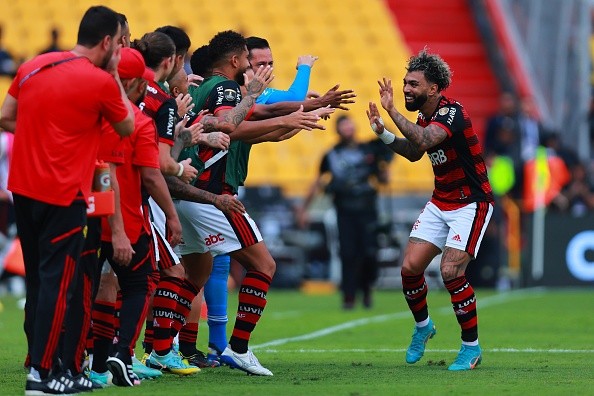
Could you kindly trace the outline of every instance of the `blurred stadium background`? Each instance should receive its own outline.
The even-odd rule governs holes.
[[[486,120],[498,111],[501,92],[511,92],[518,98],[531,98],[535,105],[535,112],[544,128],[559,133],[564,145],[576,152],[580,160],[591,169],[591,147],[590,122],[592,45],[591,28],[592,0],[345,0],[161,1],[102,0],[103,4],[125,14],[129,21],[133,39],[160,26],[169,24],[183,27],[191,37],[193,50],[208,41],[218,31],[231,29],[269,39],[275,59],[275,87],[288,87],[294,76],[296,59],[301,54],[313,54],[320,57],[313,69],[310,88],[322,93],[336,84],[357,92],[357,103],[349,107],[362,139],[373,138],[365,114],[368,101],[378,101],[377,80],[384,76],[392,78],[398,89],[408,57],[425,47],[440,54],[454,70],[453,84],[446,94],[459,100],[468,109],[480,138],[484,139]],[[269,244],[279,260],[287,263],[286,284],[291,285],[292,279],[315,278],[311,268],[313,242],[302,235],[283,232],[293,225],[283,218],[293,201],[301,199],[317,174],[320,158],[336,141],[333,122],[329,121],[326,131],[303,132],[285,143],[259,145],[253,148],[245,197],[253,206]],[[545,253],[554,268],[533,276],[531,213],[522,212],[520,203],[511,199],[501,203],[502,212],[491,247],[485,246],[479,268],[487,268],[491,276],[477,274],[485,285],[507,287],[501,280],[510,280],[508,286],[534,284],[587,285],[594,283],[594,265],[588,260],[590,249],[586,243],[578,266],[587,273],[580,278],[573,273],[566,255],[561,253],[558,260]],[[1,48],[6,49],[17,61],[31,58],[49,45],[52,28],[59,31],[59,47],[67,49],[74,45],[79,21],[86,8],[98,2],[86,0],[4,0],[0,2]],[[406,239],[410,225],[433,188],[433,176],[428,159],[412,164],[400,157],[391,163],[389,185],[382,193],[383,216],[389,228],[381,256],[387,268],[397,267],[400,247]],[[324,226],[322,239],[326,252],[320,254],[320,260],[335,261],[331,226],[326,205],[322,201],[317,207],[318,218]],[[575,235],[588,230],[592,219],[587,212],[580,220],[565,213],[550,226],[557,231],[578,224]],[[573,239],[569,236],[566,245],[546,232],[538,238],[543,245],[564,252]],[[4,97],[11,79],[4,75],[0,80],[0,100]],[[379,284],[391,287],[390,272],[385,270]],[[402,93],[397,89],[396,104],[404,111]],[[322,276],[336,280],[337,274],[327,269]],[[281,199],[287,204],[274,210]]]

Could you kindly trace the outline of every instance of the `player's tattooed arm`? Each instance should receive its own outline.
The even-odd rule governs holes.
[[[247,93],[242,99],[239,104],[229,111],[224,114],[221,118],[213,116],[205,116],[201,122],[204,126],[204,132],[221,131],[227,133],[232,133],[235,129],[247,116],[254,105],[257,98],[268,86],[274,78],[272,74],[273,69],[269,66],[265,67],[261,66],[256,70],[252,79],[248,81],[246,85]],[[247,82],[247,77],[245,74],[244,76]]]
[[[245,95],[237,106],[227,112],[221,117],[210,115],[205,115],[200,121],[204,128],[204,132],[222,131],[229,134],[233,132],[238,125],[246,118],[250,110],[255,105],[255,98],[250,95]]]
[[[407,119],[393,107],[389,112],[390,116],[403,135],[420,150],[424,152],[442,142],[447,136],[446,130],[434,124],[430,124],[426,128],[411,122]]]
[[[164,175],[168,188],[172,197],[188,201],[213,205],[225,213],[231,213],[235,212],[244,213],[245,209],[242,203],[235,197],[231,195],[219,195],[211,193],[205,190],[200,189],[190,184],[183,183],[179,178],[172,176]]]
[[[416,145],[407,139],[403,138],[396,137],[394,141],[387,146],[398,154],[408,159],[409,161],[414,162],[420,160],[425,152],[419,150]]]

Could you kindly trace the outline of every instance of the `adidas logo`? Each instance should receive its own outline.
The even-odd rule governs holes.
[[[451,239],[458,242],[461,242],[461,239],[459,234],[457,234]]]

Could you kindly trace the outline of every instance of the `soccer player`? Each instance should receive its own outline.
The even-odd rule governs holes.
[[[213,259],[213,268],[210,276],[204,287],[205,300],[208,308],[209,346],[208,358],[212,360],[222,353],[227,344],[226,326],[228,321],[227,314],[227,300],[228,296],[227,283],[230,266],[230,255],[216,255]],[[318,57],[309,55],[298,57],[297,68],[297,73],[293,82],[288,90],[280,90],[268,87],[256,100],[256,104],[268,104],[286,101],[304,101],[308,91],[311,69]],[[274,61],[268,40],[253,36],[246,39],[250,67],[247,72],[248,76],[260,67],[268,66],[273,67]],[[251,144],[237,140],[233,145],[233,152],[241,155],[233,155],[233,158],[238,160],[237,168],[227,165],[228,172],[236,169],[242,175],[238,185],[243,185],[247,174],[247,161]],[[208,77],[210,73],[210,66],[207,52],[199,53],[200,48],[192,56],[192,70],[203,77]],[[287,134],[283,135],[285,139],[291,136]]]
[[[184,375],[195,373],[200,370],[183,362],[179,355],[170,352],[172,327],[181,327],[192,300],[180,295],[183,291],[190,295],[194,293],[194,287],[185,281],[184,271],[177,256],[167,242],[164,230],[153,224],[153,235],[158,246],[157,259],[161,275],[152,302],[152,312],[148,314],[145,335],[145,353],[151,353],[154,346],[160,358],[158,365],[165,370]],[[178,163],[171,155],[171,149],[174,144],[174,132],[178,117],[178,107],[176,101],[164,88],[163,83],[181,68],[174,41],[168,34],[158,31],[145,34],[140,40],[133,41],[133,47],[141,52],[148,67],[155,72],[155,81],[149,82],[145,99],[140,105],[143,112],[155,121],[158,135],[159,157],[161,171],[165,175],[173,175],[186,182],[194,178],[198,172],[187,161]],[[146,210],[150,208],[151,220],[156,223],[162,223],[162,212],[150,198]],[[200,132],[202,126],[198,124],[192,127],[193,131]]]
[[[196,189],[191,186],[170,184],[168,179],[168,183],[173,195],[183,200],[177,201],[177,208],[183,223],[185,245],[180,247],[188,274],[199,284],[206,282],[211,271],[212,261],[209,250],[215,255],[229,253],[248,270],[240,289],[238,312],[233,334],[220,359],[231,366],[255,375],[272,375],[271,371],[262,366],[248,347],[249,338],[257,323],[266,304],[266,296],[276,265],[264,243],[256,225],[247,213],[235,213],[229,216],[209,205],[197,204],[193,196]],[[215,115],[223,115],[242,102],[240,85],[243,85],[244,75],[249,66],[248,55],[245,38],[232,30],[218,33],[210,42],[208,52],[212,65],[212,76],[206,78],[193,94],[197,108],[204,109]],[[228,153],[191,148],[183,153],[203,170],[194,186],[215,193],[234,195],[242,178],[236,157],[248,153],[233,149],[233,143]],[[231,134],[232,139],[257,139],[280,129],[284,133],[297,129],[324,128],[317,124],[320,116],[303,112],[302,105],[300,110],[285,116],[254,122],[245,120]],[[225,170],[227,166],[234,166],[229,171]],[[204,242],[209,238],[209,246]],[[248,92],[247,97],[253,96]]]
[[[167,227],[171,236],[170,241],[173,246],[180,240],[181,226],[159,167],[155,124],[135,106],[136,125],[134,133],[128,138],[120,141],[109,127],[105,128],[100,158],[109,162],[123,164],[116,169],[116,177],[112,179],[112,184],[117,193],[122,210],[103,223],[102,254],[107,259],[117,275],[122,293],[122,303],[119,335],[114,354],[105,361],[100,360],[99,351],[95,352],[93,367],[98,374],[105,371],[97,368],[106,364],[113,376],[113,383],[120,386],[132,386],[136,384],[136,378],[132,371],[132,362],[133,348],[148,311],[148,303],[155,286],[154,280],[156,269],[150,226],[147,218],[141,210],[142,202],[142,186],[152,196],[166,214]],[[146,67],[141,54],[135,50],[127,48],[122,50],[122,60],[119,67],[120,74],[129,98],[133,103],[140,103],[146,92],[147,81],[153,81],[154,73]],[[114,242],[111,236],[116,234],[115,227],[122,227],[117,233],[124,233],[129,239],[132,246],[132,257],[119,257],[114,254]],[[121,221],[114,221],[116,216],[121,216]]]
[[[121,31],[116,12],[102,5],[88,8],[81,21],[76,45],[73,50],[40,55],[20,67],[2,106],[0,126],[9,131],[16,131],[8,188],[13,192],[18,232],[22,246],[26,271],[27,289],[25,312],[25,331],[28,343],[28,358],[26,364],[29,368],[24,394],[55,393],[76,393],[73,381],[61,374],[50,375],[72,288],[72,282],[84,242],[87,219],[86,212],[86,199],[89,195],[101,131],[101,121],[104,117],[122,137],[132,133],[134,128],[134,116],[117,72],[121,46],[120,41]],[[39,107],[39,98],[52,93],[52,100]]]
[[[465,276],[466,267],[476,256],[493,211],[493,196],[482,154],[482,149],[467,112],[460,103],[441,94],[451,84],[451,70],[439,55],[428,53],[425,49],[409,59],[403,85],[406,110],[419,112],[416,124],[409,121],[394,107],[392,81],[385,78],[379,82],[382,107],[386,110],[405,138],[398,138],[386,129],[374,103],[369,104],[368,115],[372,128],[383,142],[395,152],[411,161],[418,161],[426,152],[431,162],[435,177],[435,188],[431,199],[426,205],[412,228],[401,271],[404,296],[416,323],[412,339],[406,353],[406,363],[413,364],[420,360],[424,353],[427,341],[436,334],[436,328],[428,312],[427,299],[427,284],[424,277],[424,272],[434,257],[442,253],[440,268],[444,284],[451,296],[452,306],[461,330],[462,345],[456,359],[447,369],[455,371],[472,370],[480,363],[482,358],[478,338],[476,299],[474,291]]]

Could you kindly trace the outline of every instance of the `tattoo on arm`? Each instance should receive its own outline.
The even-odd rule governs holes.
[[[418,149],[412,142],[407,139],[397,137],[392,143],[388,145],[394,152],[406,158],[410,161],[413,162],[417,161],[422,158],[424,152]]]
[[[176,138],[170,152],[173,159],[177,161],[181,152],[184,148],[189,146],[192,138],[190,130],[183,129]]]
[[[425,128],[410,121],[393,108],[389,113],[396,125],[403,135],[422,151],[425,151],[442,142],[447,137],[447,133],[441,128],[435,125],[429,125]]]
[[[168,187],[172,197],[188,201],[200,203],[213,204],[217,202],[218,197],[217,195],[183,182],[178,177],[165,175],[164,176]]]
[[[236,127],[244,120],[255,102],[255,99],[250,95],[245,95],[239,104],[224,115],[222,120],[214,116],[205,116],[201,121],[204,127],[204,132],[222,131],[224,123],[230,124]]]

